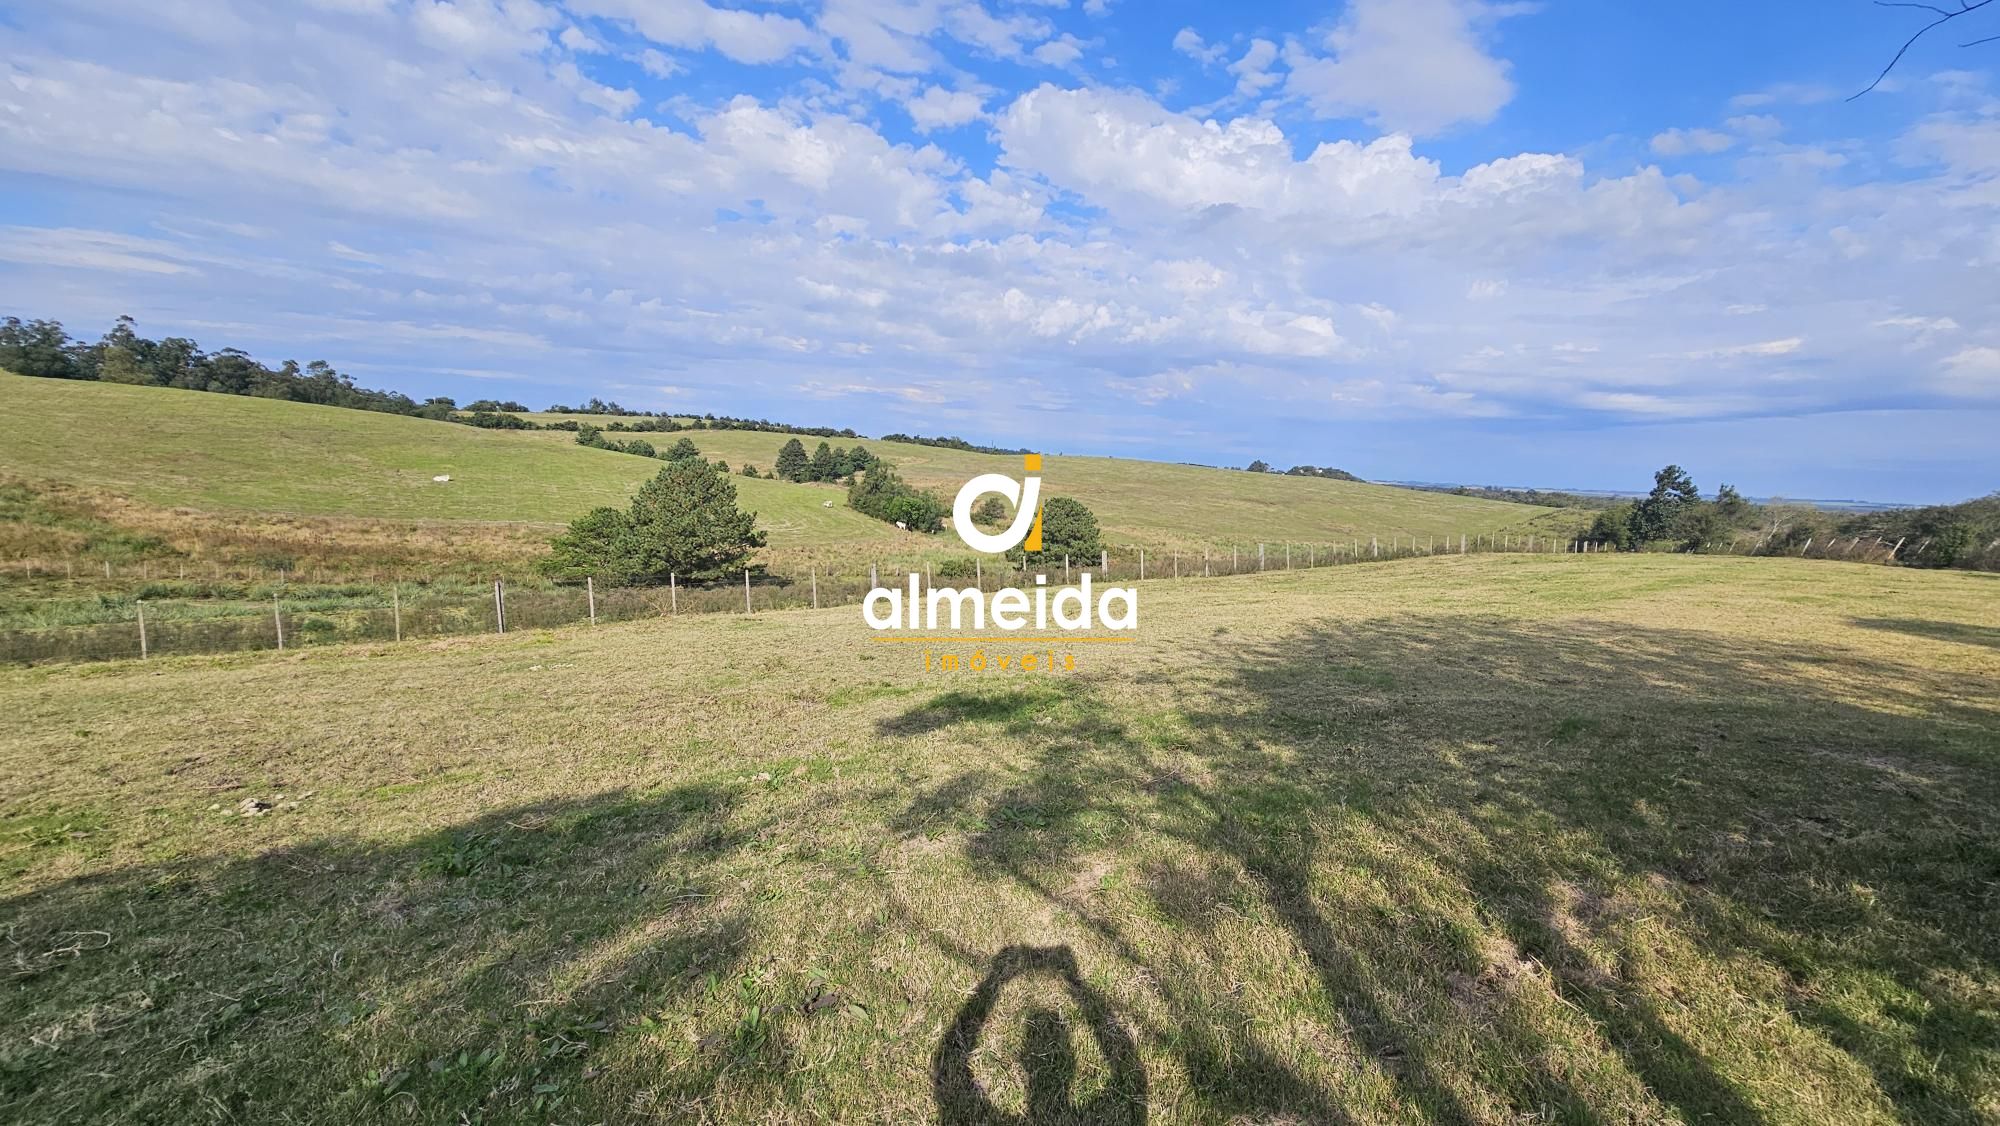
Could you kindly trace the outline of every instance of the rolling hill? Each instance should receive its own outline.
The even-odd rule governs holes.
[[[417,418],[191,391],[23,378],[0,372],[0,398],[9,410],[0,442],[0,473],[103,490],[160,507],[301,517],[557,525],[597,505],[620,504],[660,467],[648,459],[578,446],[568,432],[485,430]],[[1384,486],[1095,457],[1052,456],[1044,472],[1046,495],[1073,495],[1095,510],[1112,544],[1190,551],[1266,542],[1331,543],[1370,537],[1453,537],[1530,529],[1560,535],[1574,527],[1575,513]],[[838,488],[736,477],[741,504],[758,512],[776,553],[922,555],[950,548],[950,541],[910,535],[848,510]],[[1018,472],[1016,458],[862,439],[913,483],[948,493],[976,472]],[[786,435],[746,431],[703,431],[690,434],[709,458],[769,468]]]

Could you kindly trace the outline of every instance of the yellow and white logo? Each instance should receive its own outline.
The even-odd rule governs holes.
[[[1085,563],[1077,585],[1051,589],[1047,573],[1034,573],[1031,589],[1008,586],[988,594],[983,578],[970,588],[930,587],[924,574],[911,572],[903,589],[876,586],[863,598],[862,617],[871,630],[988,629],[1010,632],[1026,629],[1072,632],[1100,627],[1108,631],[1135,631],[1138,621],[1137,588],[1110,586],[1093,589],[1093,574]],[[1000,473],[982,474],[966,482],[957,493],[953,507],[953,528],[969,548],[984,553],[1000,555],[1018,546],[1037,554],[1044,549],[1039,454],[1024,455],[1024,479],[1019,481]],[[988,494],[999,494],[1016,506],[1011,526],[999,533],[986,533],[973,523],[974,504]],[[1029,565],[1024,559],[1021,574],[1026,579]]]
[[[1041,458],[1038,454],[1024,455],[1025,480],[1018,482],[1004,474],[992,473],[979,475],[966,482],[957,493],[953,508],[953,527],[963,542],[973,550],[991,554],[1003,554],[1019,544],[1032,553],[1040,551],[1042,544],[1042,515],[1039,502]],[[985,533],[973,523],[973,507],[978,498],[997,493],[1015,507],[1015,514],[1011,526],[999,533]]]

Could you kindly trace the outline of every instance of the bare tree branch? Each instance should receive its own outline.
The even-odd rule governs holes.
[[[1933,29],[1985,7],[1996,0],[1960,0],[1960,6],[1956,10],[1942,8],[1928,3],[1906,2],[1902,0],[1875,0],[1876,6],[1891,8],[1912,8],[1938,13],[1938,17],[1920,28],[1906,40],[1884,68],[1867,87],[1845,100],[1852,101],[1876,89],[1914,45]],[[2000,39],[1999,35],[1967,42],[1961,46],[1971,46]]]

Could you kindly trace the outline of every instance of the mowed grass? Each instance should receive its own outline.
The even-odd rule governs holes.
[[[1237,544],[1252,550],[1257,542],[1352,546],[1352,540],[1379,536],[1386,547],[1392,537],[1452,538],[1512,531],[1568,538],[1589,524],[1589,514],[1390,486],[1246,472],[1190,465],[1100,457],[1049,455],[1044,457],[1044,496],[1072,496],[1091,506],[1112,542],[1164,549]],[[822,439],[832,446],[862,445],[894,464],[906,481],[950,498],[965,481],[983,472],[1022,476],[1021,457],[866,439],[800,438],[809,454]],[[711,459],[722,458],[738,471],[747,462],[768,475],[789,435],[727,430],[606,435],[611,439],[643,438],[661,446],[687,436]],[[532,435],[552,444],[574,440],[568,432],[552,431]]]
[[[0,399],[10,410],[0,445],[0,472],[107,490],[154,504],[215,511],[401,520],[562,524],[598,505],[620,506],[662,467],[659,461],[578,446],[541,440],[543,435],[483,430],[456,424],[345,409],[189,391],[25,378],[0,372]],[[908,537],[844,507],[838,490],[738,478],[739,503],[757,514],[774,542],[796,547],[828,544],[893,545]]]
[[[1476,556],[1144,587],[1136,643],[1076,646],[1074,672],[1022,671],[1024,645],[986,646],[986,672],[925,673],[922,647],[871,643],[854,610],[662,620],[462,641],[0,672],[6,985],[0,1005],[0,1119],[27,1122],[1155,1121],[1981,1122],[2000,1114],[2000,584],[1993,577],[1790,560],[1644,556]]]
[[[0,373],[0,401],[8,405],[8,422],[0,440],[0,473],[102,489],[161,506],[319,517],[561,524],[598,505],[621,505],[661,467],[656,460],[581,447],[568,432],[507,432],[366,412],[188,391],[32,379]],[[1073,495],[1093,508],[1114,547],[1129,544],[1160,549],[1266,541],[1331,544],[1371,537],[1456,537],[1535,527],[1544,536],[1574,534],[1575,513],[1397,488],[1100,458],[1055,457],[1044,471],[1046,495]],[[957,542],[905,533],[847,509],[841,488],[736,477],[740,504],[758,513],[773,550],[830,559],[905,558],[954,551]],[[1020,459],[862,439],[915,483],[951,496],[967,478],[986,471],[1020,474]],[[785,435],[735,431],[689,432],[707,458],[771,469]],[[611,435],[668,444],[680,435]]]

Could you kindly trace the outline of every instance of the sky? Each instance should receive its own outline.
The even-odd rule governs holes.
[[[369,387],[544,405],[588,399],[1069,452],[1219,464],[1329,465],[1379,479],[1642,490],[1666,461],[1755,495],[1942,502],[2000,490],[2000,43],[2000,4],[1933,32],[1872,92],[1853,100],[1930,12],[1842,0],[1814,4],[1238,0],[100,0],[0,4],[0,314],[56,318],[89,339],[128,313],[143,333],[244,348],[264,361],[325,359]]]

